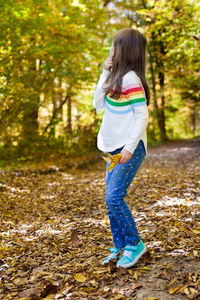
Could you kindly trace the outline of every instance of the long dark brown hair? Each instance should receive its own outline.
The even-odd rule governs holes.
[[[105,89],[105,95],[111,93],[110,96],[116,99],[119,99],[121,92],[122,80],[124,75],[128,72],[133,70],[138,76],[141,80],[145,91],[147,101],[147,105],[149,105],[150,97],[150,91],[145,77],[146,61],[146,45],[147,43],[146,38],[140,31],[133,29],[129,28],[125,28],[120,30],[114,35],[113,42],[113,46],[115,50],[115,53],[112,60],[112,65],[111,72],[106,80],[107,86]],[[115,90],[113,90],[115,84]]]

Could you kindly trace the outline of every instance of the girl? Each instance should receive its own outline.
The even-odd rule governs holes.
[[[121,251],[123,251],[121,257],[117,262],[117,267],[121,266],[127,268],[135,264],[138,260],[146,251],[146,247],[140,238],[133,216],[128,206],[124,200],[128,188],[147,153],[147,136],[146,129],[148,121],[148,108],[150,96],[149,88],[145,78],[146,37],[137,30],[126,28],[118,31],[114,36],[110,56],[105,60],[103,70],[99,80],[94,94],[93,103],[94,108],[98,111],[105,108],[103,119],[97,138],[97,147],[104,152],[108,152],[113,155],[121,152],[122,156],[112,172],[106,171],[106,194],[105,198],[113,240],[115,247],[109,247],[110,255],[103,260],[102,265],[106,264],[113,258],[117,259]]]

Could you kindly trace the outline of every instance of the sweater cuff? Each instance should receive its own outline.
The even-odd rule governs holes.
[[[135,149],[132,148],[134,147],[132,147],[128,144],[126,144],[123,149],[127,150],[128,151],[133,154]]]
[[[111,72],[112,71],[106,70],[103,68],[102,73],[103,75],[108,76]]]

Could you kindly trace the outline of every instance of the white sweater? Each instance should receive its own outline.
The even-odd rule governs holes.
[[[94,93],[93,104],[94,108],[98,111],[105,108],[103,119],[100,129],[97,136],[97,145],[98,149],[104,152],[110,152],[123,146],[129,152],[133,153],[141,138],[143,141],[147,155],[147,132],[146,128],[148,123],[148,108],[146,102],[145,92],[140,79],[134,71],[130,71],[124,75],[122,82],[122,92],[119,99],[115,99],[110,96],[105,94],[103,87],[105,87],[105,82],[110,72],[104,69],[103,69],[98,82]]]

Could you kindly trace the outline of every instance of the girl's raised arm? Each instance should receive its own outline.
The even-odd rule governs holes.
[[[104,108],[105,104],[105,93],[103,87],[105,82],[107,78],[111,71],[103,69],[102,73],[101,74],[95,90],[93,100],[93,104],[94,108],[98,111]]]

